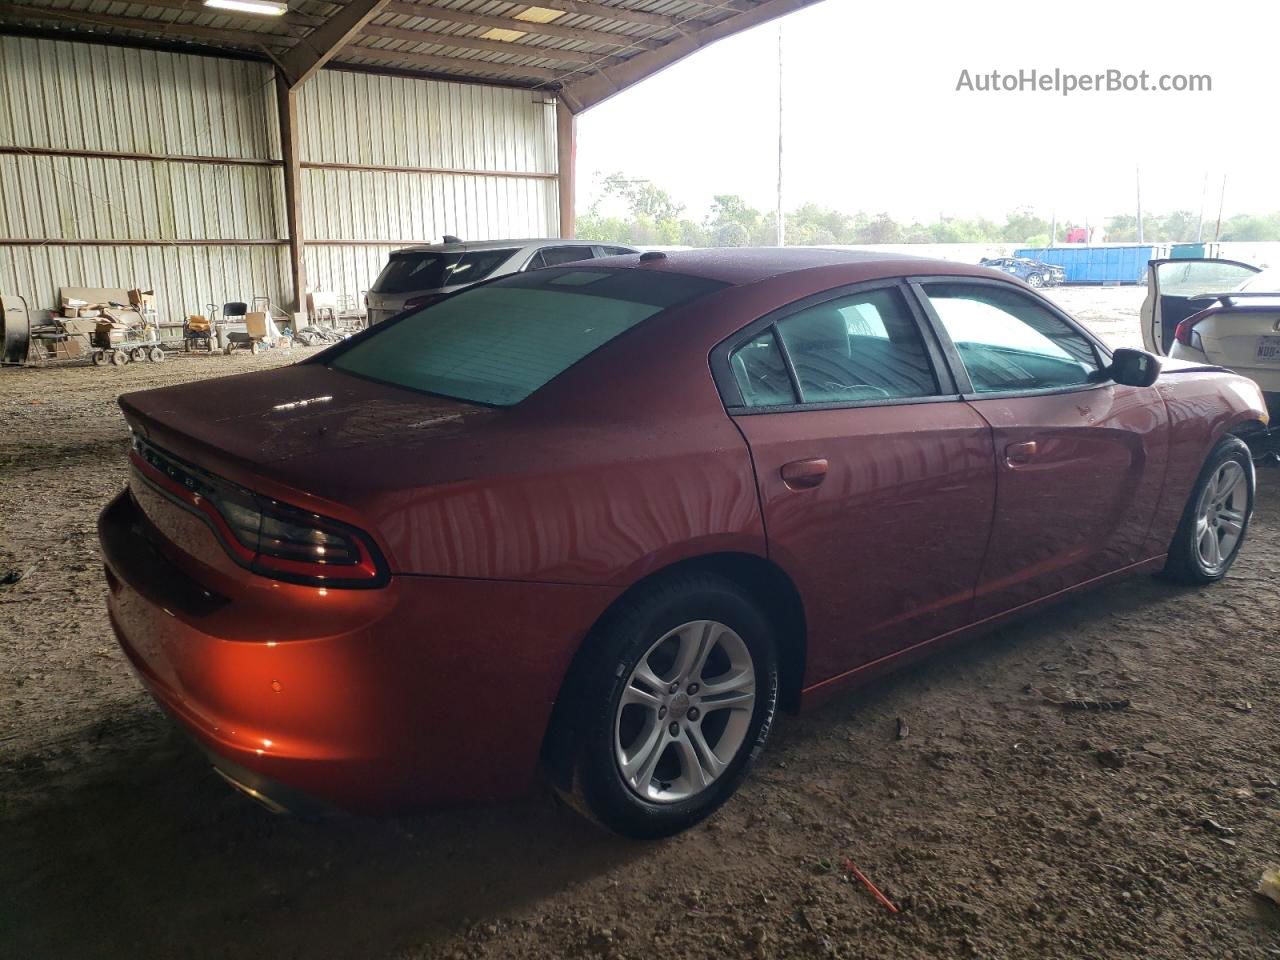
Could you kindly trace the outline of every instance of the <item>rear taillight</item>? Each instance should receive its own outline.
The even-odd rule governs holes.
[[[291,582],[338,587],[378,587],[387,581],[386,571],[370,539],[362,532],[338,521],[272,500],[204,473],[135,437],[130,458],[143,477],[180,505],[200,515],[215,532],[225,549],[237,563],[259,574]]]
[[[1175,341],[1186,346],[1199,350],[1203,350],[1201,338],[1195,327],[1203,317],[1200,312],[1183,320],[1176,326],[1174,336]]]

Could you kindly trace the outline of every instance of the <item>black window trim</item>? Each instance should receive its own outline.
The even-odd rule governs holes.
[[[727,413],[731,416],[742,416],[822,410],[912,405],[921,403],[954,402],[961,400],[960,391],[936,333],[922,309],[918,297],[908,286],[908,278],[894,277],[850,284],[815,293],[780,307],[743,326],[712,348],[710,359],[712,375]],[[897,289],[922,340],[938,390],[937,394],[918,397],[895,397],[849,401],[803,402],[797,376],[789,354],[776,325],[794,314],[825,302],[882,289]],[[744,401],[729,359],[735,351],[766,331],[772,333],[786,368],[796,402],[770,405],[748,406]]]
[[[1104,378],[1085,384],[1051,388],[980,392],[975,391],[966,369],[944,325],[934,309],[924,288],[924,284],[935,283],[962,284],[1010,291],[1036,303],[1080,335],[1093,347],[1100,372],[1108,366],[1112,353],[1105,343],[1049,300],[1029,288],[1024,289],[1021,285],[989,278],[949,275],[918,275],[907,278],[912,297],[929,322],[945,353],[952,377],[959,387],[961,398],[968,401],[1004,398],[1033,397],[1085,392],[1112,385],[1112,381]]]

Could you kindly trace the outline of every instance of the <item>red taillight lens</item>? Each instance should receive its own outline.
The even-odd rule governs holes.
[[[1195,318],[1188,318],[1180,322],[1175,329],[1175,333],[1174,337],[1177,342],[1187,346],[1192,346],[1192,332],[1195,325]]]
[[[130,457],[142,476],[180,505],[200,515],[211,526],[230,555],[239,564],[259,574],[293,582],[336,587],[379,586],[386,582],[386,571],[366,534],[338,521],[268,499],[201,472],[135,437]]]

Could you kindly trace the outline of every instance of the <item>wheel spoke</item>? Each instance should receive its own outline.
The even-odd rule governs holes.
[[[1239,521],[1227,517],[1225,513],[1219,514],[1219,527],[1226,532],[1227,535],[1234,537],[1239,535],[1243,528],[1243,524]]]
[[[1205,541],[1208,548],[1206,557],[1206,561],[1210,567],[1215,567],[1220,563],[1221,557],[1220,547],[1217,530],[1213,528],[1209,528],[1206,532],[1207,535]]]
[[[646,656],[634,669],[631,680],[631,686],[635,687],[638,682],[649,688],[650,692],[661,694],[668,685],[651,669]]]
[[[656,711],[663,705],[659,696],[649,692],[638,686],[633,678],[632,682],[624,691],[621,701],[622,705],[638,705]]]
[[[710,780],[718,778],[724,771],[727,764],[722,762],[707,743],[700,724],[689,724],[687,731],[688,737],[700,759],[704,771]]]
[[[716,678],[704,684],[701,691],[702,704],[705,709],[709,709],[732,705],[745,698],[754,699],[754,672],[749,669],[743,669],[733,673]]]
[[[698,677],[699,673],[713,643],[713,629],[716,625],[709,621],[702,621],[691,624],[680,634],[678,651],[674,668],[676,680]]]
[[[674,741],[677,751],[680,756],[683,772],[687,780],[698,790],[705,788],[715,779],[704,766],[702,761],[689,736],[679,736]]]
[[[665,749],[670,741],[664,726],[656,723],[649,731],[641,744],[622,766],[623,777],[638,790],[644,791],[652,778],[653,772]]]
[[[1229,521],[1238,525],[1243,524],[1244,518],[1243,511],[1236,510],[1232,508],[1224,507],[1218,511],[1219,519]]]

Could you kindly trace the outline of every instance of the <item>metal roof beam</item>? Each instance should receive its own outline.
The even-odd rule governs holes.
[[[443,71],[464,70],[497,76],[517,77],[529,81],[542,81],[555,84],[564,78],[565,72],[542,67],[517,65],[509,63],[497,63],[485,60],[416,53],[411,51],[353,45],[346,45],[341,52],[345,56],[354,56],[370,59],[413,64]]]
[[[355,39],[363,27],[387,7],[391,0],[349,0],[342,8],[328,18],[326,22],[301,39],[280,61],[280,68],[293,88],[306,81],[340,50]]]

